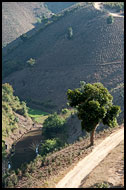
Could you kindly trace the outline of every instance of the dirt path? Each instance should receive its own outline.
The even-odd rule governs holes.
[[[101,143],[97,146],[93,148],[95,149],[87,156],[82,160],[65,176],[56,186],[56,188],[77,188],[81,185],[81,181],[99,164],[108,154],[111,150],[117,146],[123,139],[124,141],[124,128],[122,128],[112,134],[108,137]]]
[[[109,10],[104,8],[102,2],[94,2],[94,7],[98,10],[104,11],[108,13],[108,14],[113,16],[114,17],[120,17],[124,18],[124,16],[119,13],[114,12],[113,10]]]
[[[110,188],[116,187],[124,187],[124,141],[122,141],[119,145],[114,148],[100,163],[83,181],[82,179],[81,186],[78,188],[95,188],[96,186],[96,184],[101,184],[104,182],[108,183],[110,186]]]

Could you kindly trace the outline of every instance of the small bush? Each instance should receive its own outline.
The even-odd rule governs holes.
[[[35,65],[36,61],[34,60],[36,59],[30,58],[27,62],[29,66],[31,66]]]
[[[57,149],[62,145],[61,141],[57,138],[55,139],[47,139],[44,144],[43,142],[42,145],[40,147],[40,154],[42,155],[46,155],[51,152],[53,152],[57,147]]]
[[[63,109],[62,110],[62,114],[65,114],[69,112],[70,111],[66,108],[65,108]]]
[[[96,184],[95,187],[98,188],[110,188],[110,185],[107,183],[98,183],[100,184]]]
[[[73,31],[72,27],[69,27],[68,30],[67,37],[68,39],[72,39],[73,37]]]
[[[43,126],[43,136],[47,139],[48,139],[54,138],[58,135],[56,134],[63,133],[65,129],[65,119],[63,119],[56,114],[58,113],[55,113],[51,115],[44,121]]]
[[[107,24],[112,24],[114,21],[114,19],[112,15],[110,15],[107,19]]]

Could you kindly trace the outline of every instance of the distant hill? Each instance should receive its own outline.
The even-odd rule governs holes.
[[[45,4],[48,8],[50,10],[54,13],[57,13],[61,11],[66,8],[67,8],[77,3],[78,2],[45,2]]]
[[[110,90],[118,86],[124,82],[124,66],[123,62],[124,55],[124,51],[123,47],[124,43],[124,19],[122,18],[114,17],[114,22],[111,24],[107,24],[108,14],[95,9],[92,5],[86,3],[81,6],[79,6],[66,11],[62,16],[57,16],[57,20],[51,23],[49,23],[45,29],[41,29],[25,42],[10,51],[3,56],[3,64],[5,69],[9,69],[11,65],[14,72],[4,78],[3,82],[8,82],[13,86],[16,95],[17,95],[22,99],[27,101],[30,105],[35,107],[54,111],[66,107],[66,93],[69,88],[73,89],[79,86],[79,82],[83,80],[86,82],[101,82]],[[27,65],[27,61],[31,58],[35,59],[35,65],[31,67]],[[73,33],[72,39],[68,39],[68,30],[71,26]],[[117,95],[116,98],[118,100]]]
[[[33,28],[34,28],[34,23],[36,23],[37,19],[38,16],[43,15],[47,16],[48,17],[51,13],[51,11],[50,11],[45,7],[43,2],[2,2],[2,44],[5,45],[8,43],[9,43],[14,40],[22,34]]]

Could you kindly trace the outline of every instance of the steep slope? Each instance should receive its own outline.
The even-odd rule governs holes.
[[[9,62],[14,62],[22,67],[22,70],[14,72],[4,79],[3,82],[9,82],[14,87],[16,95],[28,101],[31,105],[48,110],[57,110],[63,107],[66,107],[66,92],[68,88],[75,88],[79,86],[79,82],[83,80],[87,82],[102,82],[109,90],[115,87],[124,81],[123,77],[124,75],[123,61],[124,51],[123,47],[124,41],[124,19],[116,17],[114,19],[114,23],[108,25],[106,21],[108,14],[99,10],[97,10],[91,5],[84,5],[70,11],[64,12],[64,14],[61,18],[49,25],[43,30],[37,32],[26,42],[19,45],[19,46],[3,57],[3,61],[5,65]],[[37,61],[33,68],[29,68],[26,63],[30,58],[33,58]],[[73,37],[70,41],[67,37],[68,27],[72,27],[73,31]]]
[[[45,2],[45,4],[48,8],[50,10],[54,13],[57,13],[61,11],[66,8],[67,8],[77,3],[78,2]]]
[[[3,145],[6,144],[7,146],[7,150],[9,153],[12,144],[18,139],[28,130],[32,127],[33,122],[30,117],[29,119],[27,108],[25,102],[20,101],[18,97],[13,95],[13,90],[12,86],[6,83],[2,85],[2,139]],[[3,147],[4,149],[4,146]]]
[[[14,40],[22,34],[33,28],[34,28],[34,22],[35,24],[37,20],[36,18],[41,15],[44,15],[49,16],[51,12],[46,8],[45,7],[43,2],[6,2],[2,2],[2,44],[5,45],[10,42]]]

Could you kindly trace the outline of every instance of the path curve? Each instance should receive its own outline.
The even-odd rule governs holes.
[[[99,164],[108,154],[111,150],[117,146],[123,139],[124,141],[124,128],[122,128],[117,131],[113,133],[108,137],[104,140],[100,144],[95,147],[94,148],[92,152],[82,160],[78,162],[78,164],[69,172],[67,174],[56,186],[56,188],[77,188],[81,185],[81,181]]]
[[[94,2],[94,4],[93,4],[96,9],[99,10],[107,12],[108,14],[113,16],[114,17],[120,17],[124,18],[124,16],[119,13],[113,12],[111,9],[111,11],[103,7],[103,6],[102,2]]]

